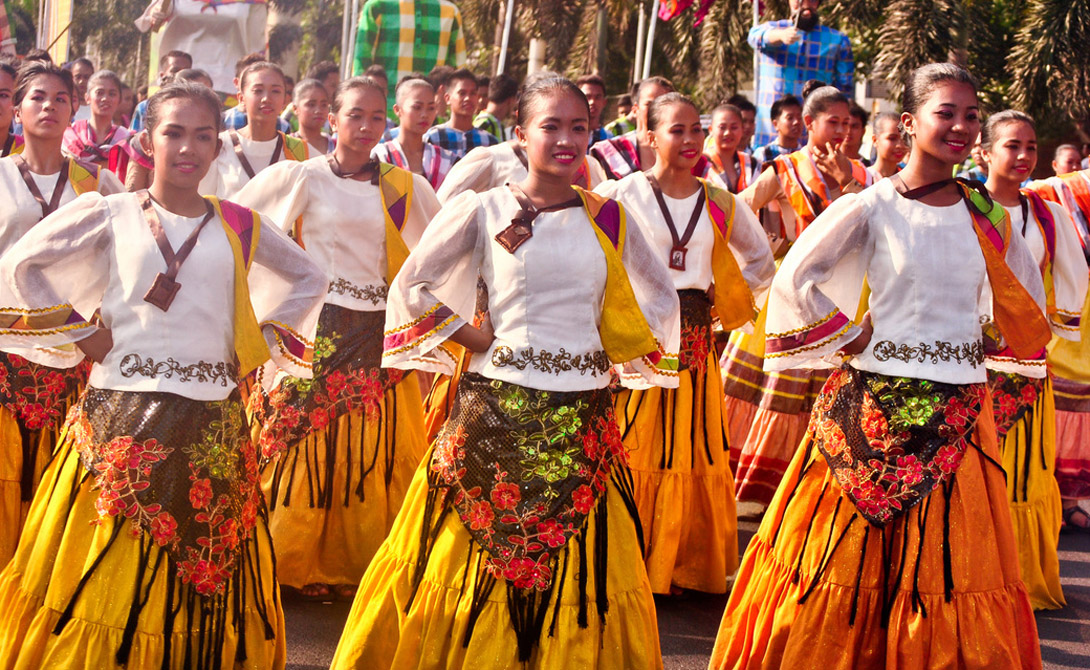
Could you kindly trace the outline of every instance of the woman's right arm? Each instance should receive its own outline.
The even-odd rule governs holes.
[[[485,350],[491,342],[490,331],[472,327],[477,278],[484,253],[480,239],[483,223],[479,221],[479,195],[467,191],[447,203],[428,227],[392,283],[388,295],[383,360],[383,366],[449,374],[454,370],[455,358],[440,345],[448,339],[477,351]]]
[[[0,346],[7,348],[34,348],[20,353],[32,361],[56,367],[71,367],[83,359],[83,353],[53,348],[82,341],[101,329],[88,320],[100,305],[110,273],[108,250],[111,244],[109,205],[101,194],[90,191],[39,222],[0,259],[0,326]],[[102,335],[95,339],[102,344]]]

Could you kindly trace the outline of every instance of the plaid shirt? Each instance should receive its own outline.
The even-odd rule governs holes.
[[[434,126],[424,134],[424,141],[449,151],[454,154],[456,161],[462,157],[471,150],[480,146],[486,147],[499,144],[500,140],[491,134],[476,128],[463,132],[448,126]]]
[[[602,126],[593,130],[589,134],[588,145],[588,149],[599,142],[613,138],[613,134]]]
[[[422,174],[436,191],[456,160],[453,153],[433,144],[425,143],[422,164],[423,170]],[[372,157],[382,162],[388,163],[412,172],[403,149],[397,139],[379,143],[372,152]]]
[[[854,62],[850,42],[845,34],[823,25],[812,31],[798,31],[802,39],[791,45],[769,44],[765,37],[770,30],[792,27],[793,22],[789,19],[764,23],[749,31],[748,42],[759,53],[757,123],[754,144],[760,146],[774,142],[777,136],[771,122],[770,113],[773,102],[786,95],[800,96],[806,80],[816,79],[837,87],[851,97],[853,84]]]
[[[224,129],[229,130],[238,130],[244,127],[248,124],[248,119],[246,114],[240,105],[226,111],[224,115]],[[286,134],[293,132],[290,123],[281,117],[277,118],[277,130]]]
[[[636,123],[634,118],[630,118],[626,116],[614,120],[604,126],[604,130],[610,133],[615,138],[633,131],[636,129]]]
[[[758,169],[765,164],[772,161],[779,156],[789,154],[800,149],[789,149],[784,147],[777,142],[773,141],[756,149],[752,154],[754,162]]]
[[[482,111],[476,115],[473,121],[473,126],[490,134],[502,141],[508,139],[505,129],[501,121],[494,115],[486,111]]]
[[[376,63],[384,67],[392,85],[413,72],[428,73],[437,65],[462,66],[466,61],[466,51],[462,31],[460,12],[453,2],[446,0],[368,0],[361,10],[353,64],[353,74],[360,74],[370,65]]]

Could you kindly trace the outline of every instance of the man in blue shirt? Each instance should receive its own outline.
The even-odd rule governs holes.
[[[757,127],[754,145],[759,146],[772,142],[776,137],[771,121],[770,113],[773,102],[787,95],[802,96],[802,89],[806,81],[813,79],[829,83],[852,97],[854,62],[850,42],[845,34],[820,24],[818,13],[819,0],[789,0],[793,18],[765,23],[752,28],[747,41],[759,54],[757,105]]]

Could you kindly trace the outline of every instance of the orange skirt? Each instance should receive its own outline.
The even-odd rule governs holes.
[[[737,523],[733,479],[730,471],[721,398],[721,380],[714,349],[707,355],[703,374],[689,369],[681,371],[678,389],[625,390],[615,396],[615,412],[629,456],[635,501],[643,530],[645,562],[653,593],[669,593],[672,586],[713,593],[726,593],[727,579],[738,567]]]
[[[1041,667],[1039,643],[1031,605],[1022,581],[991,409],[991,399],[984,400],[973,440],[981,449],[968,448],[955,475],[900,518],[881,529],[871,526],[856,513],[820,454],[805,438],[745,555],[722,620],[710,668],[787,668],[925,670],[941,668],[1034,670]]]

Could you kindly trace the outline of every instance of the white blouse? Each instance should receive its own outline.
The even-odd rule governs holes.
[[[33,310],[68,304],[87,320],[99,309],[102,326],[111,331],[113,346],[101,364],[94,364],[88,383],[97,388],[130,391],[162,391],[201,401],[224,400],[234,389],[234,255],[220,219],[213,215],[176,277],[181,287],[167,312],[145,301],[143,297],[166,265],[135,195],[126,193],[106,197],[88,193],[39,223],[0,260],[0,292],[6,303]],[[280,353],[273,323],[312,343],[326,285],[323,274],[299,247],[263,219],[248,279],[254,311],[276,364],[298,376],[310,377],[309,367],[297,366]],[[7,333],[0,338],[3,345],[53,347],[82,340],[96,330],[82,322],[68,332],[34,339]],[[201,219],[177,216],[155,205],[164,233],[176,251]],[[78,350],[59,361],[56,349],[36,349],[34,359],[61,367],[73,366],[83,358]]]
[[[513,149],[515,141],[507,141],[496,145],[474,148],[454,164],[436,193],[440,202],[445,204],[456,196],[466,191],[480,193],[507,183],[518,183],[526,179],[528,175],[527,169]],[[593,189],[607,180],[605,173],[598,161],[592,159],[585,162],[589,169],[589,188]]]
[[[860,193],[841,196],[802,233],[783,261],[773,282],[768,308],[765,370],[781,370],[803,366],[826,367],[840,363],[836,352],[862,332],[844,314],[855,315],[865,280],[871,290],[869,305],[874,331],[867,349],[848,361],[857,370],[958,384],[986,382],[981,325],[990,320],[985,261],[965,203],[938,208],[899,195],[889,178]],[[1022,235],[1013,235],[1005,260],[1036,302],[1043,307],[1044,293],[1039,271]]]
[[[473,354],[468,368],[487,377],[542,390],[573,391],[603,388],[609,385],[611,364],[606,356],[598,329],[602,316],[607,270],[606,260],[592,224],[583,206],[542,213],[532,223],[533,236],[511,254],[493,238],[509,226],[521,207],[507,187],[500,187],[478,194],[466,192],[446,204],[392,284],[386,323],[387,335],[405,330],[406,324],[419,324],[445,305],[454,313],[402,350],[386,348],[383,364],[388,367],[413,368],[452,373],[453,361],[427,355],[468,322],[472,322],[478,272],[488,289],[488,308],[496,338],[485,353]],[[665,268],[630,218],[623,245],[622,259],[638,303],[662,349],[676,355],[680,338],[679,301]]]
[[[1056,309],[1070,317],[1079,317],[1085,300],[1089,276],[1087,272],[1081,245],[1068,215],[1060,205],[1049,201],[1044,201],[1053,216],[1056,234],[1055,251],[1052,267],[1054,302]],[[1004,357],[989,356],[985,362],[988,369],[1018,374],[1034,378],[1044,378],[1047,374],[1045,360],[1027,361]],[[1038,267],[1042,267],[1046,258],[1046,243],[1030,209],[1029,220],[1024,227],[1024,240]],[[1049,319],[1052,330],[1057,337],[1078,342],[1081,332],[1078,326],[1064,328],[1054,320]],[[1022,234],[1024,222],[1021,206],[1004,207],[1010,217],[1012,229],[1017,234]]]
[[[42,219],[42,208],[25,184],[12,157],[0,158],[0,202],[4,203],[0,210],[0,256],[7,252],[17,241]],[[39,191],[48,203],[51,198],[59,178],[68,178],[59,172],[49,175],[41,175],[31,172],[31,176]],[[125,192],[124,187],[114,174],[106,169],[101,169],[97,191],[105,195]],[[64,188],[60,200],[61,207],[75,200],[77,194],[69,182]]]
[[[387,282],[387,262],[385,242],[385,219],[379,187],[368,182],[342,178],[333,174],[327,156],[319,156],[303,162],[285,161],[262,171],[240,191],[234,201],[266,215],[284,232],[291,231],[298,216],[303,218],[301,241],[306,250],[326,273],[330,284],[326,303],[360,311],[382,311],[386,308]],[[423,176],[413,174],[412,198],[407,219],[401,231],[402,238],[410,250],[416,245],[428,223],[440,208],[431,187]]]
[[[625,207],[631,218],[637,222],[645,238],[667,266],[673,245],[673,239],[667,226],[649,180],[644,172],[636,172],[618,181],[607,181],[596,187],[595,192],[619,200]],[[763,302],[764,294],[771,283],[775,268],[768,240],[755,215],[740,200],[736,200],[734,219],[728,246],[758,305]],[[688,242],[684,270],[668,269],[676,290],[690,289],[707,290],[713,283],[712,254],[715,237],[714,225],[704,204],[692,236]],[[679,236],[684,234],[701,190],[686,198],[678,199],[662,194]]]
[[[251,179],[240,162],[234,148],[229,131],[223,131],[219,136],[221,143],[220,152],[199,184],[199,192],[203,195],[213,195],[223,199],[234,200],[236,195]],[[277,138],[266,141],[256,141],[246,138],[240,132],[238,136],[240,146],[256,175],[269,167],[277,144]],[[285,148],[281,147],[278,162],[292,161],[286,157]]]

